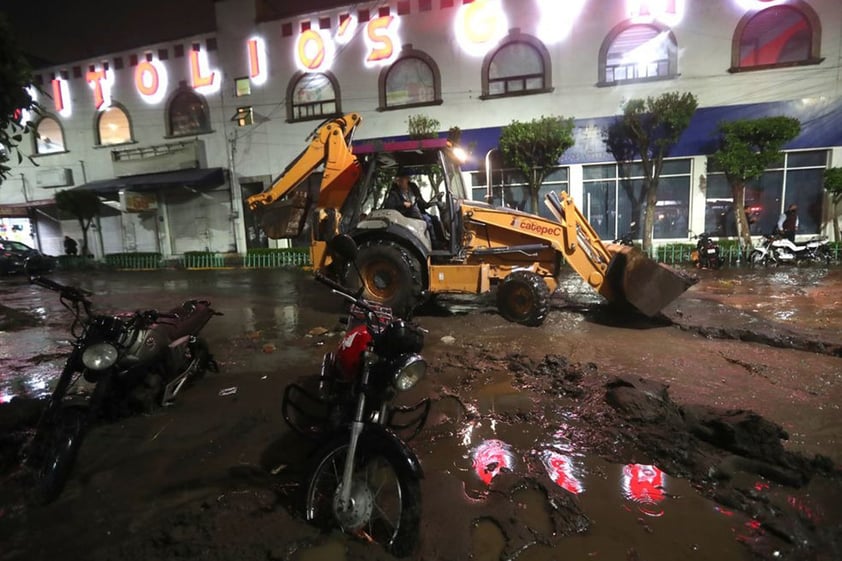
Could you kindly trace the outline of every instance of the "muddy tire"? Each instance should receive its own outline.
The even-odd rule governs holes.
[[[542,324],[548,313],[549,309],[550,292],[546,284],[541,276],[530,271],[517,271],[507,276],[498,287],[497,294],[497,304],[500,314],[507,320],[527,326],[538,326]]]
[[[363,296],[367,299],[383,304],[392,308],[394,314],[400,317],[408,317],[416,306],[421,303],[423,288],[423,276],[419,260],[397,243],[389,241],[364,242],[360,247],[356,261],[359,272],[359,277],[353,267],[348,268],[344,285],[356,290],[360,285],[362,276]]]
[[[66,407],[55,412],[52,417],[41,424],[34,439],[33,454],[26,462],[33,480],[29,499],[35,504],[44,505],[53,502],[61,493],[70,475],[85,433],[88,414],[87,409],[79,407]]]
[[[362,437],[357,449],[353,473],[352,508],[346,513],[338,513],[337,508],[343,470],[348,449],[347,439],[336,441],[327,447],[318,455],[307,490],[305,512],[307,520],[325,530],[338,527],[350,535],[381,544],[388,552],[397,557],[405,557],[411,555],[418,545],[421,500],[419,479],[408,469],[405,458],[379,449],[376,442],[367,442]]]

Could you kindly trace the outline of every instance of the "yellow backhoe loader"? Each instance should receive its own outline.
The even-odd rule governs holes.
[[[468,199],[460,166],[460,150],[445,139],[363,142],[352,145],[353,132],[360,122],[360,115],[352,113],[323,122],[310,136],[308,146],[265,191],[248,198],[248,208],[260,214],[262,227],[271,239],[298,237],[308,223],[311,230],[311,260],[314,268],[348,284],[362,284],[366,297],[390,306],[400,315],[408,314],[433,293],[483,293],[496,288],[498,310],[508,320],[531,326],[541,325],[548,312],[550,296],[557,286],[556,279],[562,267],[568,264],[595,290],[615,305],[630,306],[651,317],[690,287],[693,281],[655,262],[631,246],[603,243],[567,193],[550,193],[545,201],[556,220]],[[428,200],[430,219],[408,216],[384,206],[399,170],[413,181],[420,200]],[[328,242],[339,233],[349,234],[358,243],[358,276],[328,250]]]

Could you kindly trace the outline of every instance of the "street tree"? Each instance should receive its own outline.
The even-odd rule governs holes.
[[[26,111],[37,112],[39,108],[26,88],[32,84],[32,76],[30,67],[18,46],[11,26],[2,12],[0,12],[0,184],[7,176],[11,169],[7,162],[12,153],[16,156],[18,164],[22,162],[23,156],[18,147],[24,135],[33,129],[32,122],[22,120]]]
[[[842,241],[840,237],[839,212],[839,203],[842,202],[842,168],[838,167],[834,167],[825,170],[824,175],[824,187],[827,192],[833,207],[833,217],[834,241]]]
[[[502,129],[499,144],[505,163],[521,172],[526,180],[529,189],[532,212],[538,213],[538,194],[545,178],[556,167],[561,156],[574,144],[573,129],[573,119],[559,116],[542,116],[529,122],[514,121]]]
[[[766,168],[780,158],[782,147],[800,133],[800,122],[795,118],[780,116],[753,119],[738,120],[720,123],[719,128],[720,137],[719,146],[713,157],[713,165],[724,172],[732,192],[734,213],[737,223],[737,231],[744,249],[749,250],[752,245],[748,222],[745,211],[745,190],[747,183],[760,177]]]
[[[633,161],[640,159],[643,176],[643,191],[636,197],[632,196],[633,207],[639,207],[641,200],[645,201],[643,227],[641,233],[643,250],[647,252],[651,250],[655,219],[655,210],[658,197],[658,186],[665,159],[688,126],[698,106],[697,98],[691,93],[668,92],[656,97],[630,99],[624,106],[623,114],[605,132],[605,140],[607,148],[619,163],[627,167]],[[627,190],[632,189],[631,182],[625,181]],[[638,204],[634,205],[635,197]]]
[[[100,215],[101,205],[99,198],[94,191],[86,189],[60,190],[55,195],[55,202],[58,209],[74,218],[76,218],[82,230],[83,236],[83,242],[81,255],[86,257],[90,254],[88,248],[88,231],[94,218]]]

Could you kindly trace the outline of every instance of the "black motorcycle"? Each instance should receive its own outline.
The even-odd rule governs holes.
[[[698,240],[695,251],[693,252],[692,259],[697,268],[710,269],[718,269],[722,266],[722,262],[720,254],[720,248],[716,242],[711,237],[709,233],[702,233],[697,236]]]
[[[324,357],[317,391],[310,391],[295,383],[286,387],[282,406],[284,418],[291,428],[300,434],[321,439],[323,443],[315,457],[305,495],[305,517],[323,528],[339,527],[348,534],[381,544],[395,556],[410,555],[417,545],[420,514],[420,479],[424,476],[419,460],[398,433],[408,440],[418,433],[425,423],[430,406],[429,398],[411,406],[399,407],[390,403],[398,394],[413,388],[426,373],[426,363],[419,354],[423,346],[424,332],[418,326],[393,316],[389,308],[370,302],[318,272],[315,278],[351,303],[347,329],[335,352],[329,352]],[[357,251],[352,239],[342,236],[343,242],[335,243],[352,263]]]
[[[42,276],[30,279],[33,284],[58,292],[61,303],[75,316],[70,330],[74,338],[73,348],[39,421],[35,435],[27,449],[25,463],[32,477],[33,501],[42,504],[50,503],[59,496],[68,478],[87,430],[97,421],[117,418],[130,412],[150,410],[153,406],[170,404],[185,384],[206,371],[218,369],[205,341],[198,334],[213,315],[218,315],[206,300],[189,300],[165,314],[152,309],[129,313],[105,314],[93,313],[88,291],[63,285]],[[94,386],[88,397],[71,391],[82,378]]]

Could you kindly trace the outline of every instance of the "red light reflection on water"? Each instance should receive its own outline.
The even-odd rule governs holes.
[[[504,469],[508,471],[512,470],[515,461],[510,445],[502,441],[494,439],[490,439],[482,442],[472,450],[473,468],[480,479],[487,485],[491,483],[492,479]]]
[[[644,514],[658,518],[664,514],[663,508],[653,508],[667,497],[664,491],[665,477],[663,471],[653,465],[635,464],[628,464],[623,467],[622,488],[625,498],[639,504],[638,509]]]
[[[540,457],[547,471],[549,477],[560,487],[573,494],[581,494],[584,490],[584,486],[580,479],[575,475],[575,468],[570,457],[553,450],[541,450]]]

